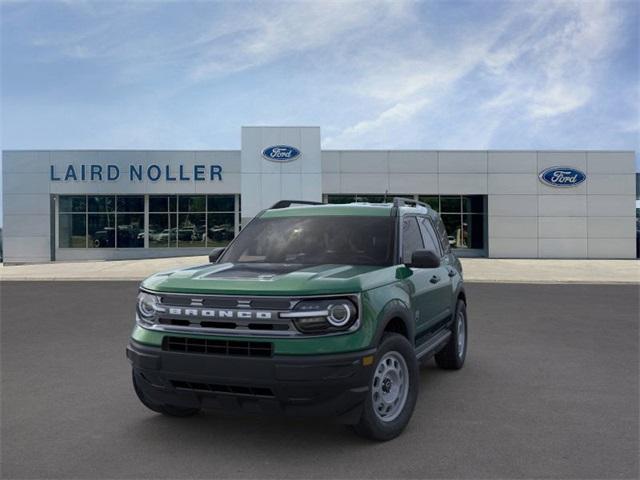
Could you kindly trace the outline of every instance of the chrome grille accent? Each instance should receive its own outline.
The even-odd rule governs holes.
[[[294,308],[300,301],[324,298],[345,297],[350,298],[357,304],[360,312],[360,297],[356,294],[317,295],[300,297],[216,295],[206,294],[168,294],[149,291],[161,300],[156,310],[158,318],[154,321],[144,321],[144,328],[158,331],[188,334],[200,333],[198,334],[271,337],[309,336],[309,333],[302,333],[294,326],[295,315],[290,317]],[[338,335],[350,332],[345,331],[318,335]],[[353,327],[358,329],[359,322]]]

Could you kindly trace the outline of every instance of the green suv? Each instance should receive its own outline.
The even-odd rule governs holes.
[[[380,441],[396,437],[408,423],[414,409],[419,390],[419,361],[434,356],[438,367],[459,370],[464,364],[467,344],[467,318],[461,264],[451,251],[442,219],[428,206],[408,199],[394,198],[393,203],[328,205],[283,200],[254,218],[227,247],[213,250],[209,264],[156,274],[142,282],[138,297],[136,323],[126,353],[133,367],[133,384],[140,401],[151,410],[173,416],[190,416],[202,409],[237,410],[245,412],[332,416],[353,427],[357,433]]]

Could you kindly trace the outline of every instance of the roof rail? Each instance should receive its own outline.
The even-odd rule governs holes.
[[[293,205],[322,205],[322,202],[309,201],[299,200],[280,200],[270,207],[270,209],[278,209],[287,208]]]
[[[428,209],[430,208],[428,204],[413,199],[400,197],[393,197],[393,207],[412,206],[416,207],[420,206],[424,207]]]

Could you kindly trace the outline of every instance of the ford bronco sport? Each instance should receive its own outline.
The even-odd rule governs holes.
[[[461,266],[451,250],[443,222],[429,206],[407,199],[395,198],[392,204],[312,204],[284,200],[257,215],[227,247],[213,250],[209,264],[156,274],[142,282],[137,301],[136,323],[126,353],[133,367],[133,384],[140,401],[151,410],[172,416],[192,416],[202,408],[254,412],[333,416],[352,426],[357,433],[380,441],[396,437],[409,422],[418,396],[420,360],[434,356],[438,367],[459,370],[465,361],[467,342],[467,318]]]

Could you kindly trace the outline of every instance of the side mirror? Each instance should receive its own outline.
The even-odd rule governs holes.
[[[440,257],[436,253],[431,250],[415,250],[412,255],[411,264],[407,265],[410,268],[436,268],[440,266]]]
[[[212,250],[209,255],[209,259],[210,263],[216,263],[222,254],[224,253],[225,249],[224,247],[217,247]]]

